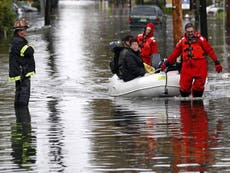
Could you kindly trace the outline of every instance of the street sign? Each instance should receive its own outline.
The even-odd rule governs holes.
[[[190,9],[190,0],[182,0],[182,9]],[[166,0],[166,8],[172,8],[172,0]]]

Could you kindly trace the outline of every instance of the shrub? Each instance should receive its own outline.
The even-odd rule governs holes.
[[[0,0],[0,33],[2,36],[5,32],[5,34],[9,33],[9,32],[12,28],[13,20],[15,19],[16,15],[16,13],[15,15],[12,9],[12,0]]]

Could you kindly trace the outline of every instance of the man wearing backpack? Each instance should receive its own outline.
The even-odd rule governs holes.
[[[113,74],[117,74],[117,76],[121,79],[122,79],[122,75],[121,70],[124,59],[125,56],[128,51],[128,50],[130,46],[129,41],[134,37],[131,35],[127,35],[122,38],[122,44],[121,46],[115,45],[114,46],[112,49],[113,53],[114,51],[114,56],[112,61],[110,63],[110,68]]]

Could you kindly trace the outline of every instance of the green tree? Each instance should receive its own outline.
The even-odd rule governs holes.
[[[16,16],[16,15],[12,10],[12,0],[0,0],[0,34],[3,35],[3,33],[7,34],[10,30],[12,28],[12,24],[14,19]]]

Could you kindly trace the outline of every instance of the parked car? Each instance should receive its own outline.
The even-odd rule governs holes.
[[[135,5],[137,6],[133,6],[130,12],[129,19],[128,18],[129,26],[132,27],[143,27],[149,22],[155,23],[154,24],[155,26],[166,27],[166,16],[158,6],[154,5]]]
[[[24,9],[20,7],[15,3],[12,4],[12,9],[15,14],[19,17],[22,17],[24,13]]]
[[[206,11],[208,15],[216,16],[217,14],[224,11],[224,8],[223,3],[216,3],[214,4],[213,4],[209,6],[206,7]]]
[[[18,1],[17,4],[26,12],[36,12],[39,10],[37,8],[33,7],[32,7],[31,3],[29,3],[25,1]]]

